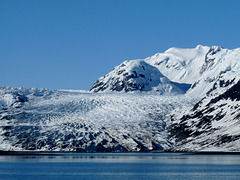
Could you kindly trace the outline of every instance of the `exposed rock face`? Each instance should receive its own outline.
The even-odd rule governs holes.
[[[178,122],[179,123],[174,123],[169,126],[168,129],[176,143],[175,150],[192,151],[207,150],[230,151],[240,151],[240,113],[240,80],[235,83],[235,78],[227,81],[219,80],[219,86],[220,87],[216,88],[217,84],[208,94],[208,95],[195,105],[190,112],[183,115]],[[213,92],[219,90],[218,88],[228,88],[224,93],[217,95]]]
[[[222,48],[217,46],[212,46],[214,47],[211,47],[205,56],[205,60],[204,63],[201,68],[200,73],[201,74],[203,74],[206,70],[211,68],[214,64],[215,63],[217,62],[213,61],[217,58],[213,56],[222,50]]]

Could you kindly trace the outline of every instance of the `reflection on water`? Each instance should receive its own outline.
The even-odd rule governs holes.
[[[238,179],[240,176],[240,155],[188,155],[173,153],[98,153],[94,154],[82,153],[56,153],[51,155],[47,154],[29,155],[0,155],[0,179],[217,179]]]
[[[26,161],[33,162],[98,162],[105,163],[103,162],[120,163],[122,162],[127,163],[142,163],[140,162],[149,163],[158,163],[183,164],[181,163],[188,164],[240,164],[240,155],[189,155],[178,153],[93,153],[95,154],[87,153],[54,153],[51,155],[47,154],[29,155],[0,155],[0,162],[22,162]]]

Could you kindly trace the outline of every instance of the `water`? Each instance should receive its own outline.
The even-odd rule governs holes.
[[[40,155],[0,155],[0,179],[71,179],[112,179],[116,180],[139,179],[206,179],[213,179],[217,180],[226,179],[240,179],[240,155],[190,155],[167,153],[134,153],[120,154],[106,153],[86,154],[68,153],[66,154]]]

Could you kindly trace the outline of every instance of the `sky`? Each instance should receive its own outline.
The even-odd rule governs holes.
[[[231,49],[240,47],[240,13],[239,9],[240,5],[240,0],[119,0],[0,0],[0,86],[39,88],[89,90],[94,82],[100,77],[108,73],[116,66],[126,60],[137,59],[144,59],[157,53],[166,51],[169,47],[194,48],[199,44],[209,46],[216,45]]]

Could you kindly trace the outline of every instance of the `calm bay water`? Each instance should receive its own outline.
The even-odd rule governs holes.
[[[0,155],[0,179],[80,179],[119,179],[123,180],[130,179],[218,179],[240,179],[240,155],[189,155],[170,153],[128,153],[124,154],[104,153],[89,154],[79,153],[68,153],[64,154],[42,155]]]

